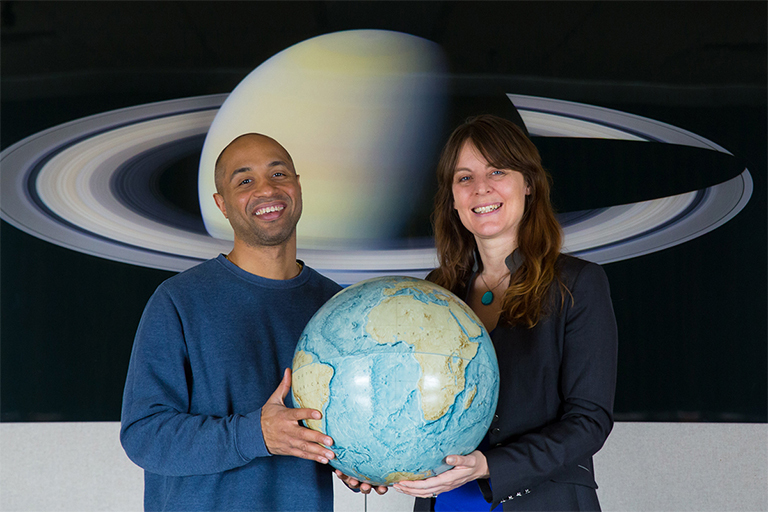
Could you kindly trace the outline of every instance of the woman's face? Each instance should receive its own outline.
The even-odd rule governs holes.
[[[524,212],[525,196],[530,194],[530,187],[526,185],[524,177],[520,172],[508,169],[498,169],[491,167],[469,139],[463,145],[460,151],[453,179],[452,189],[454,204],[462,223],[479,241],[485,239],[510,238],[516,245],[517,231]]]

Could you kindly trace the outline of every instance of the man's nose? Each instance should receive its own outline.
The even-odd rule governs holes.
[[[260,196],[270,196],[275,194],[276,188],[274,183],[267,179],[262,179],[257,182],[255,189],[255,195]]]

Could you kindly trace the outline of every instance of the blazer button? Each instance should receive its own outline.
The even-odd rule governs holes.
[[[499,428],[495,428],[491,430],[491,433],[494,434],[498,434],[500,433],[500,429]]]

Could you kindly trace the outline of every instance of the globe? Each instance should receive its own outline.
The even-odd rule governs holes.
[[[337,293],[319,309],[306,326],[297,345],[293,361],[292,395],[295,406],[316,409],[323,413],[322,419],[305,421],[306,426],[328,435],[334,440],[332,466],[350,476],[375,485],[389,485],[402,480],[416,480],[436,475],[450,468],[443,460],[448,454],[468,454],[476,448],[489,428],[498,400],[498,364],[490,337],[473,311],[454,294],[432,283],[412,277],[388,276],[361,281]]]

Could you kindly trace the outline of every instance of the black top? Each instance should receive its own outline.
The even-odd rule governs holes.
[[[500,392],[497,410],[488,434],[490,446],[485,452],[491,477],[492,489],[487,480],[477,480],[492,509],[502,502],[505,510],[575,510],[598,509],[592,457],[603,445],[613,426],[613,408],[616,380],[617,350],[617,329],[606,275],[599,265],[566,255],[560,255],[557,262],[558,272],[574,298],[566,294],[563,309],[558,285],[551,286],[549,300],[550,313],[531,329],[501,323],[490,333],[498,357],[500,376]],[[505,260],[513,273],[521,262],[517,251]],[[430,500],[417,500],[416,510],[428,504]]]

